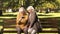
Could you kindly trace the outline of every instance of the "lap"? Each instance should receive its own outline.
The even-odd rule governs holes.
[[[42,30],[42,27],[40,23],[38,22],[36,22],[33,26],[32,28],[36,30],[36,31],[41,30]]]

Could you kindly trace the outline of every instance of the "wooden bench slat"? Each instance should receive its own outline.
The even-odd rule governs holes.
[[[58,30],[53,30],[55,31],[42,31],[38,33],[58,33]],[[12,33],[17,33],[17,31],[15,30],[10,30],[12,31],[6,30],[8,31],[2,31],[5,33],[9,33],[7,32]]]
[[[8,26],[4,26],[4,28],[16,28],[16,26],[10,26],[6,25]]]
[[[56,28],[58,26],[48,25],[42,25],[43,28]],[[15,28],[17,26],[10,26],[6,25],[6,26],[3,27],[5,28]]]
[[[42,25],[43,28],[57,28],[57,26],[47,25]]]

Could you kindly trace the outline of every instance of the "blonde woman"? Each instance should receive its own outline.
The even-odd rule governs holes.
[[[28,29],[28,33],[32,34],[36,34],[38,30],[42,30],[40,28],[40,23],[38,22],[38,18],[34,9],[33,6],[29,6],[27,9],[29,16],[28,21],[29,25]]]
[[[21,31],[24,31],[25,34],[29,34],[27,32],[27,27],[28,15],[23,7],[22,7],[18,9],[20,10],[19,11],[17,15],[16,23],[17,33],[20,34],[21,34]]]

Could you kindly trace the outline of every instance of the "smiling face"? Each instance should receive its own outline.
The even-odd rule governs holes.
[[[30,13],[34,11],[34,8],[31,6],[30,5],[27,9],[28,12]]]
[[[28,11],[30,14],[33,10],[34,9],[29,9]]]

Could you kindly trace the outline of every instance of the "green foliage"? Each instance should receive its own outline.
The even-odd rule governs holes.
[[[16,8],[21,6],[22,5],[25,7],[29,7],[27,6],[31,5],[35,8],[41,9],[39,8],[43,7],[41,8],[48,8],[46,7],[51,8],[59,8],[60,6],[60,0],[3,0],[3,6],[3,7],[7,7]],[[1,1],[2,1],[2,0],[1,0]]]
[[[11,8],[18,7],[18,3],[19,5],[18,0],[4,0],[3,3],[3,8],[9,8],[10,7]]]
[[[51,8],[52,9],[57,8],[57,4],[56,6],[55,3],[51,3],[47,2],[45,3],[44,3],[41,5],[45,8]]]

